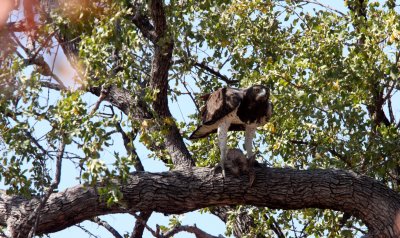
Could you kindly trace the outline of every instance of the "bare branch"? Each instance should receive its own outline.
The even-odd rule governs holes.
[[[96,238],[100,238],[94,234],[87,229],[83,226],[79,224],[74,225],[83,231],[87,234],[88,234],[90,238],[92,237]]]
[[[48,151],[41,146],[36,138],[33,137],[31,133],[27,130],[28,131],[25,131],[26,136],[28,137],[33,144],[37,146],[42,153],[43,155],[43,157],[47,155],[48,155]]]
[[[157,224],[157,230],[155,231],[150,227],[147,225],[147,220],[142,219],[140,216],[139,214],[139,216],[134,213],[131,214],[136,218],[136,222],[135,226],[139,224],[141,226],[145,227],[153,236],[154,237],[158,238],[162,235],[160,235],[160,230]],[[132,235],[134,235],[133,233]],[[130,237],[132,238],[132,236]]]
[[[330,6],[325,4],[318,1],[310,0],[301,0],[297,2],[302,2],[314,4],[325,8],[329,10],[337,13],[343,17],[347,19],[348,18],[346,14]]]
[[[60,91],[64,89],[65,88],[63,88],[58,84],[53,83],[45,81],[40,81],[40,83],[42,86],[43,87],[44,87],[58,91]]]
[[[7,31],[12,32],[23,32],[27,31],[27,26],[26,28],[25,21],[23,20],[19,20],[21,21],[13,22],[8,22],[5,27]]]
[[[189,62],[192,65],[196,67],[204,70],[212,75],[214,75],[215,76],[229,85],[235,85],[239,83],[239,80],[233,80],[224,75],[219,71],[209,66],[204,62],[198,62],[191,60],[179,59],[174,61],[173,60],[173,64],[180,64],[185,62]],[[225,61],[224,65],[226,63]]]
[[[124,114],[132,116],[139,119],[148,119],[153,118],[151,111],[147,104],[141,98],[137,99],[127,90],[123,88],[119,88],[115,86],[112,86],[106,90],[108,90],[108,94],[106,96],[104,100],[108,101],[114,106],[121,110]],[[102,92],[102,87],[91,87],[87,90],[97,96],[101,97],[100,96]]]
[[[144,230],[146,227],[147,222],[150,217],[152,213],[153,212],[149,212],[143,211],[145,212],[141,212],[137,217],[135,214],[136,220],[135,225],[134,227],[131,235],[130,238],[142,238]]]
[[[198,228],[197,227],[196,225],[192,226],[183,225],[175,227],[174,228],[163,235],[163,237],[168,238],[173,236],[180,232],[184,231],[187,232],[195,234],[196,238],[223,238],[223,236],[214,236],[209,234]]]
[[[95,217],[90,220],[91,221],[103,227],[107,230],[116,238],[123,238],[123,236],[119,234],[119,232],[108,223],[106,221],[102,220],[98,217]]]
[[[234,85],[240,82],[238,81],[240,80],[234,80],[230,79],[226,76],[222,74],[218,71],[212,68],[205,63],[203,62],[195,62],[194,65],[199,68],[203,69],[215,76],[217,77],[229,85]]]
[[[200,113],[200,108],[193,95],[189,90],[186,81],[182,82],[182,84],[186,90],[187,92],[187,93],[191,99],[195,106],[198,112]]]
[[[116,123],[116,127],[118,132],[121,134],[124,144],[124,146],[127,151],[128,155],[131,155],[135,161],[135,162],[134,166],[136,171],[144,171],[144,169],[143,164],[142,164],[138,154],[137,153],[134,147],[132,146],[138,132],[139,131],[132,131],[128,137],[128,135],[122,128],[120,124],[121,123]],[[114,113],[113,109],[111,108],[112,109],[112,113]],[[166,162],[168,161],[163,161]]]

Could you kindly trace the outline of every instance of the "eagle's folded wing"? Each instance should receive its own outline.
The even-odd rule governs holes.
[[[202,124],[190,135],[189,139],[195,139],[202,138],[208,135],[208,134],[216,132],[218,127],[218,121],[232,112],[239,106],[243,98],[243,91],[239,89],[227,88],[221,88],[210,94],[207,98],[206,104],[201,112],[202,116]],[[243,130],[243,128],[239,126],[234,127],[230,128],[236,130]]]
[[[226,116],[237,108],[240,104],[243,98],[243,91],[238,89],[228,88],[220,88],[211,94],[208,99],[204,110],[202,113],[202,124],[207,125],[211,125],[215,123],[219,120]]]

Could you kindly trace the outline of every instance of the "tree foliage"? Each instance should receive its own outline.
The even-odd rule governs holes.
[[[0,22],[2,29],[0,40],[4,47],[0,55],[0,109],[1,153],[0,178],[9,196],[21,196],[28,199],[39,198],[43,207],[51,194],[57,192],[62,161],[72,162],[76,167],[78,178],[68,178],[89,187],[101,183],[100,194],[109,206],[122,206],[123,196],[119,184],[128,181],[132,171],[145,172],[136,148],[140,143],[149,150],[149,156],[164,163],[173,171],[195,165],[200,167],[213,166],[220,160],[215,136],[191,142],[186,139],[195,127],[202,102],[199,96],[224,86],[245,87],[254,84],[268,85],[272,90],[274,114],[270,122],[259,129],[255,147],[263,164],[270,167],[291,167],[299,170],[336,169],[352,171],[358,175],[366,175],[384,184],[389,191],[399,192],[400,158],[399,76],[400,12],[395,1],[346,0],[343,8],[335,8],[315,0],[282,1],[276,0],[158,1],[99,0],[39,1],[20,0],[22,7],[12,12],[7,22]],[[358,215],[332,207],[332,211],[307,206],[300,210],[284,210],[238,204],[231,207],[209,207],[204,210],[216,215],[226,222],[228,235],[244,236],[351,237],[367,233],[368,229]],[[67,57],[61,69],[73,72],[73,77],[55,71],[54,60],[59,54]],[[229,138],[230,147],[242,147],[241,133],[232,133]],[[188,229],[172,219],[173,230],[165,231],[164,235]],[[181,106],[191,114],[183,116],[170,111]],[[142,211],[147,220],[153,211]],[[32,219],[40,220],[38,208]],[[122,138],[122,145],[116,145],[116,138]]]

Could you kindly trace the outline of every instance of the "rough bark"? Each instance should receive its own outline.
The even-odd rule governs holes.
[[[121,186],[124,198],[119,205],[108,207],[106,203],[101,200],[95,188],[86,188],[82,186],[77,186],[52,195],[42,210],[42,217],[37,228],[37,235],[57,231],[90,218],[101,215],[113,213],[145,211],[154,211],[169,214],[179,214],[206,207],[215,206],[243,204],[283,209],[319,208],[343,211],[363,220],[368,227],[370,237],[400,237],[400,196],[382,184],[370,178],[339,170],[322,170],[302,171],[290,169],[256,168],[256,179],[252,187],[248,187],[248,180],[246,176],[236,177],[228,176],[224,179],[218,174],[214,174],[211,169],[201,168],[194,168],[190,170],[181,170],[159,173],[138,172],[131,175],[127,183]],[[0,225],[6,225],[9,229],[17,226],[20,218],[30,214],[40,200],[29,200],[18,197],[12,197],[2,193],[0,197]]]

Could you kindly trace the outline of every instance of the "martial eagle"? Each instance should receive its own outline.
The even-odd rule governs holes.
[[[252,148],[252,142],[255,135],[256,128],[265,124],[270,118],[272,114],[272,104],[269,100],[270,92],[269,88],[261,85],[254,85],[246,89],[221,88],[213,92],[202,97],[206,101],[205,106],[201,109],[202,122],[194,132],[190,135],[189,139],[196,139],[205,137],[210,134],[217,132],[221,157],[220,165],[222,169],[222,173],[225,178],[225,171],[224,164],[227,154],[227,131],[245,131],[245,145],[246,155],[248,159],[254,155]]]

